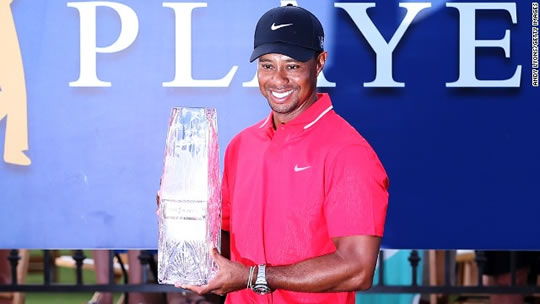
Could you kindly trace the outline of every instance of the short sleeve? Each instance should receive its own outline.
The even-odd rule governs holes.
[[[383,237],[388,200],[388,179],[385,171],[376,154],[366,142],[365,144],[355,144],[347,146],[335,153],[328,155],[325,166],[325,196],[324,211],[330,237],[335,237],[357,235],[371,235]]]

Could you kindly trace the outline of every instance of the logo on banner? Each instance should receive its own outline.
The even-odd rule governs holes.
[[[7,163],[24,166],[31,165],[31,160],[25,153],[28,147],[27,102],[25,78],[23,64],[16,30],[10,6],[12,0],[0,0],[0,39],[1,43],[0,50],[0,120],[5,119],[5,134],[3,160]]]

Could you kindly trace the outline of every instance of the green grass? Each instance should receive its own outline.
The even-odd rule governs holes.
[[[29,304],[81,304],[79,303],[86,304],[91,298],[93,294],[84,293],[26,293],[26,303]]]
[[[32,293],[26,293],[26,304],[79,304],[83,303],[86,304],[92,297],[94,293],[41,293],[36,292]],[[54,283],[73,284],[76,282],[76,273],[74,269],[58,268],[58,281]],[[25,283],[28,284],[43,284],[43,273],[39,272],[28,273]],[[96,284],[95,274],[93,271],[83,270],[83,280],[84,284]],[[62,250],[59,255],[72,255],[72,250]],[[41,255],[43,251],[37,250],[31,251],[31,255]],[[85,251],[84,253],[86,257],[91,257],[90,251]],[[119,293],[115,295],[115,303],[120,296]]]

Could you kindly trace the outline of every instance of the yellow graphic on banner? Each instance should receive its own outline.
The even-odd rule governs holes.
[[[0,120],[6,119],[4,151],[3,158],[6,163],[27,166],[31,164],[30,158],[24,153],[28,148],[27,102],[25,78],[23,65],[18,38],[10,6],[12,0],[0,0]]]

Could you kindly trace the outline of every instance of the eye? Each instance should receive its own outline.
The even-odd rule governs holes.
[[[262,69],[268,69],[266,70],[271,69],[273,68],[271,64],[265,63],[263,63],[260,65]]]
[[[290,64],[292,65],[288,65],[287,68],[290,70],[296,70],[300,68],[300,65],[294,64]]]

